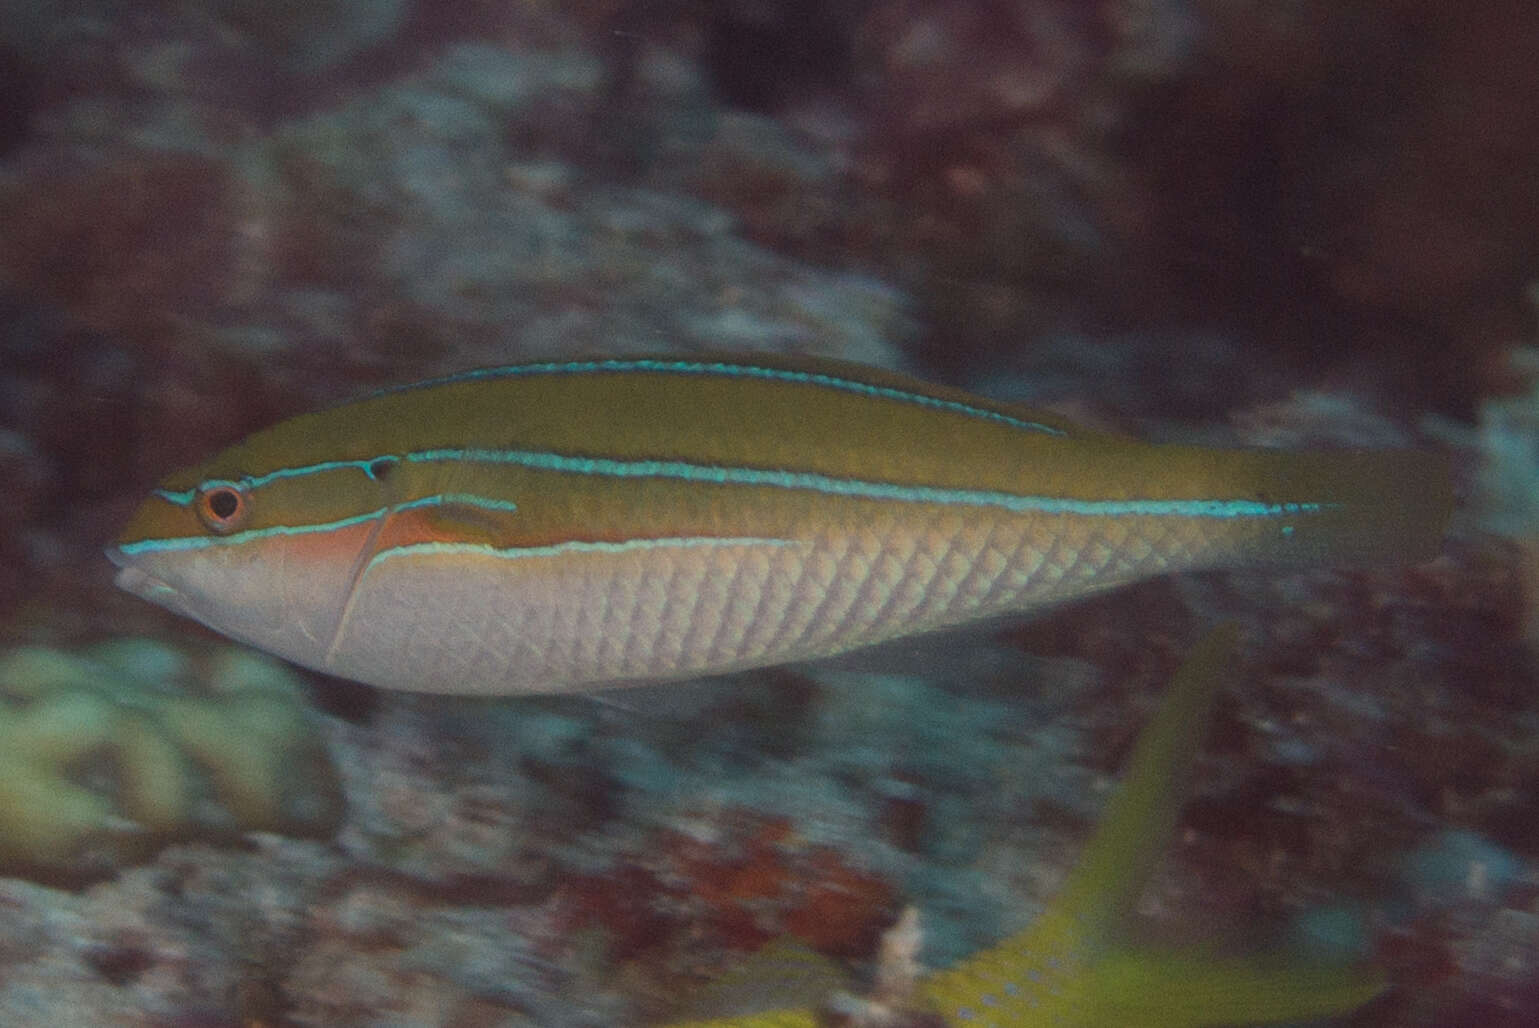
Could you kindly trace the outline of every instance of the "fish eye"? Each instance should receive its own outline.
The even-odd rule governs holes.
[[[222,480],[204,482],[197,491],[195,506],[199,518],[206,528],[219,536],[235,532],[246,523],[250,514],[250,500],[242,487],[236,483]]]

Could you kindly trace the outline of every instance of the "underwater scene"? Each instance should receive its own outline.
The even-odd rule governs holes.
[[[1250,1025],[1526,1028],[1539,1020],[1539,6],[1516,2],[1124,0],[0,0],[0,1026],[527,1028],[1194,1028]]]

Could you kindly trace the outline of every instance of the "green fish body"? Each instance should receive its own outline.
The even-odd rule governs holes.
[[[1287,564],[1421,559],[1435,552],[1452,504],[1448,470],[1436,455],[1403,451],[1303,453],[1151,445],[891,373],[821,361],[644,359],[533,364],[475,371],[391,391],[277,424],[166,480],[139,508],[110,551],[123,587],[248,643],[321,671],[385,687],[451,693],[516,694],[680,678],[829,655],[880,641],[1054,603],[1165,572],[1260,562]]]

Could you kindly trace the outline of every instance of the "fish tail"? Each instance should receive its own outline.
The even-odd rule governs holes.
[[[1438,554],[1455,502],[1450,460],[1442,454],[1416,450],[1357,450],[1302,452],[1259,450],[1216,451],[1169,447],[1174,482],[1186,477],[1190,488],[1254,503],[1267,511],[1259,517],[1229,519],[1230,531],[1216,527],[1211,538],[1232,543],[1239,559],[1285,565],[1418,563]]]
[[[1174,831],[1194,761],[1201,746],[1223,671],[1232,663],[1240,632],[1236,625],[1228,622],[1211,630],[1194,648],[1175,675],[1156,714],[1143,729],[1124,770],[1122,784],[1108,801],[1099,827],[1055,901],[1054,907],[1096,945],[1107,926],[1125,917],[1134,905]]]
[[[1102,961],[1097,1002],[1098,1023],[1137,1024],[1140,1013],[1148,1010],[1151,995],[1159,997],[1160,1008],[1171,1024],[1271,1024],[1334,1016],[1359,1008],[1385,991],[1389,984],[1383,970],[1369,966],[1313,963],[1300,960],[1258,959],[1219,960],[1204,954],[1153,954],[1141,953],[1112,954]]]
[[[1101,825],[1055,901],[1025,930],[945,971],[930,976],[921,988],[927,1003],[957,1023],[957,1011],[991,1006],[1000,1025],[1048,1023],[1039,1006],[1050,1002],[1072,1008],[1097,1002],[1095,997],[1075,994],[1089,979],[1087,959],[1106,945],[1108,932],[1132,908],[1175,827],[1184,788],[1208,722],[1216,689],[1237,645],[1238,627],[1229,623],[1212,630],[1196,647],[1177,673],[1158,712],[1141,733],[1118,789],[1108,802]]]

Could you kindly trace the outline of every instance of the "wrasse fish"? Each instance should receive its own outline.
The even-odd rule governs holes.
[[[894,1012],[889,1024],[933,1024],[936,1017],[951,1028],[1198,1028],[1298,1021],[1345,1013],[1366,1003],[1385,988],[1384,976],[1374,969],[1276,959],[1248,960],[1189,953],[1134,950],[1117,945],[1127,919],[1173,832],[1191,766],[1206,728],[1220,671],[1232,654],[1237,632],[1227,625],[1202,640],[1177,674],[1159,711],[1141,733],[1120,785],[1106,806],[1100,826],[1054,901],[1027,929],[950,969],[919,979],[911,1008]],[[815,1006],[789,1006],[676,1024],[670,1028],[817,1028],[826,1023]]]
[[[162,482],[109,549],[122,587],[247,643],[321,671],[395,689],[510,695],[693,676],[830,655],[879,641],[1053,603],[1165,572],[1256,562],[1289,564],[1422,559],[1435,553],[1452,505],[1448,468],[1438,456],[1408,451],[1305,453],[1151,445],[895,374],[824,361],[640,359],[542,363],[469,371],[283,421]]]

